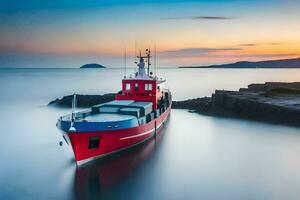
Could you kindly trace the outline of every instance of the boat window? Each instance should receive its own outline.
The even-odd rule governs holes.
[[[138,92],[138,83],[135,83],[135,92]]]
[[[89,140],[89,144],[88,149],[98,149],[99,148],[100,140],[100,136],[96,136],[94,137],[90,137]]]
[[[145,90],[148,91],[152,91],[152,84],[145,84]]]
[[[130,83],[126,83],[126,90],[130,90]]]
[[[149,113],[146,117],[146,123],[150,122],[151,120],[151,115]]]

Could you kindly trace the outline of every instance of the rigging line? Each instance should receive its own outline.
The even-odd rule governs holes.
[[[135,39],[135,44],[133,45],[135,45],[134,49],[135,47],[134,52],[134,62],[136,66],[138,62],[137,61],[137,43]],[[136,71],[136,67],[137,66],[133,67],[133,74],[136,74],[137,70]]]

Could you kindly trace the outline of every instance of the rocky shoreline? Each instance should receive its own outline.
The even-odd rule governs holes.
[[[207,115],[250,119],[260,121],[298,126],[300,126],[300,83],[289,83],[270,82],[263,84],[252,84],[247,87],[249,88],[242,88],[238,91],[216,90],[214,94],[210,97],[199,98],[182,101],[176,101],[172,103],[174,108],[193,110],[195,112]]]
[[[251,84],[246,88],[242,88],[237,91],[216,90],[214,94],[210,97],[206,97],[186,100],[182,101],[173,101],[172,108],[175,109],[187,109],[194,112],[206,115],[251,119],[252,120],[262,121],[281,124],[285,124],[297,126],[300,126],[300,82],[290,83],[269,82],[262,84]],[[110,101],[114,99],[115,93],[99,95],[77,95],[77,103],[78,107],[88,107]],[[71,107],[72,101],[72,95],[69,95],[51,102],[47,105],[54,105],[62,107]]]
[[[114,93],[107,93],[109,94],[97,95],[83,95],[77,94],[76,97],[77,103],[77,107],[82,108],[89,107],[99,104],[114,100],[116,94]],[[62,107],[71,108],[72,106],[73,95],[69,95],[67,96],[62,97],[64,98],[58,99],[58,98],[52,101],[47,105],[49,106],[55,106]]]

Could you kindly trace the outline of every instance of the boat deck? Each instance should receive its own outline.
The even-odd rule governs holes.
[[[142,102],[123,100],[114,100],[106,103],[93,106],[92,108],[87,110],[75,113],[75,119],[72,123],[72,114],[61,117],[59,121],[61,129],[66,132],[68,131],[72,125],[76,132],[83,132],[102,131],[124,129],[136,127],[145,124],[149,122],[155,118],[155,116],[159,116],[161,111],[159,109],[152,112],[152,102]]]
[[[86,122],[87,121],[94,122],[112,122],[128,120],[136,118],[135,116],[129,115],[118,114],[106,113],[101,113],[99,114],[93,115],[85,117]]]
[[[119,114],[115,113],[103,113],[95,114],[91,115],[89,112],[85,112],[87,115],[84,117],[82,117],[82,113],[81,112],[79,116],[76,116],[76,121],[94,122],[111,122],[122,121],[126,120],[135,119],[136,117],[132,115]],[[62,118],[63,121],[70,121],[71,119],[71,115],[67,115]]]

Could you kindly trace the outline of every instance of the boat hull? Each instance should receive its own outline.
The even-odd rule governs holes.
[[[100,158],[122,150],[124,150],[139,144],[145,141],[159,133],[159,129],[163,126],[169,115],[171,110],[171,105],[169,108],[157,118],[151,121],[146,124],[131,128],[124,129],[118,130],[102,131],[90,132],[68,132],[66,133],[71,144],[77,164],[82,164],[94,159]],[[99,148],[89,149],[89,141],[91,137],[96,137],[101,138],[99,142]]]

